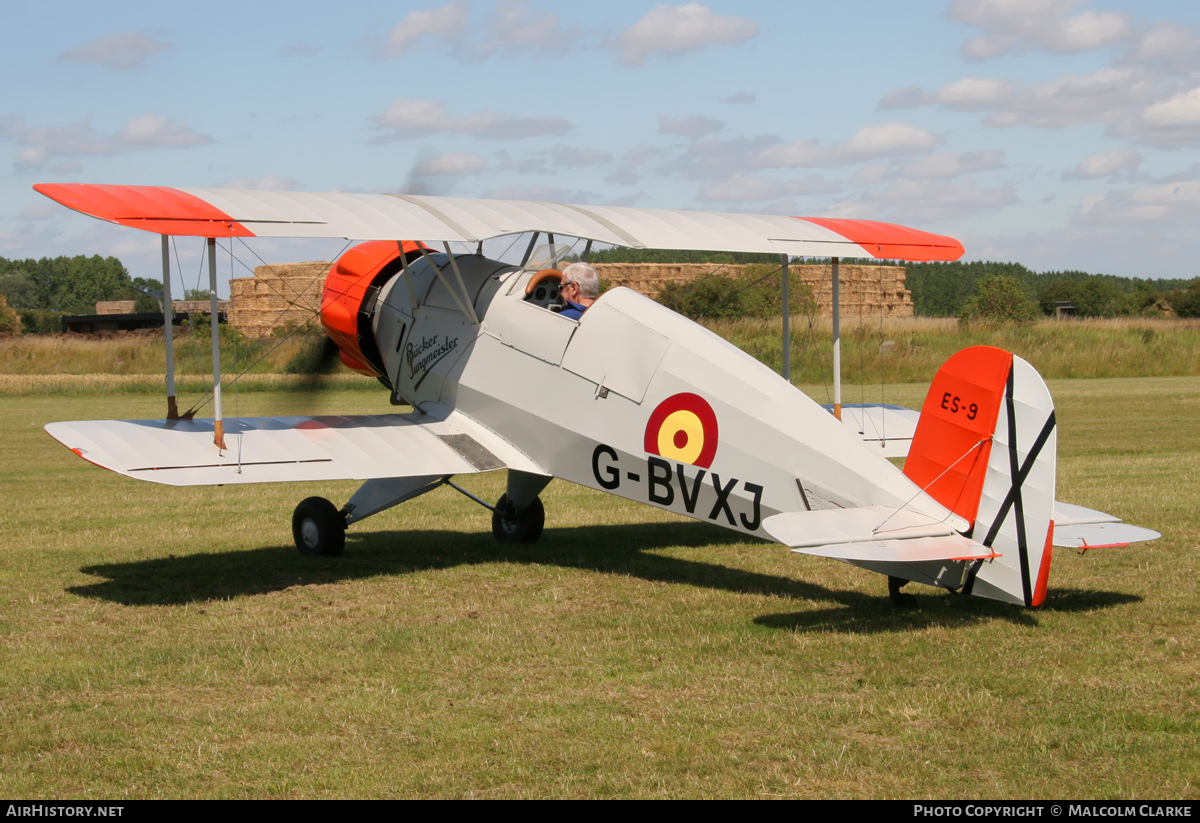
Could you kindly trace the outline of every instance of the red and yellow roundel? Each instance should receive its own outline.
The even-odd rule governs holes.
[[[718,442],[718,426],[715,414],[707,401],[694,393],[679,393],[667,398],[657,406],[650,416],[645,430],[644,447],[646,452],[683,463],[709,468],[714,458]]]

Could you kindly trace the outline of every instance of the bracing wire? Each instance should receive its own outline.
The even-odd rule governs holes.
[[[180,274],[180,281],[184,289],[184,302],[187,310],[189,330],[196,352],[197,363],[199,367],[203,387],[206,397],[209,393],[207,374],[203,368],[203,357],[196,331],[196,324],[191,305],[193,301],[187,300],[187,290],[175,237],[171,235],[171,243],[176,259],[176,267]],[[199,290],[200,279],[203,273],[204,255],[203,252],[200,257],[200,269],[198,273],[195,291]]]
[[[276,315],[272,325],[287,311],[298,308],[310,312],[310,316],[302,323],[296,326],[246,368],[239,370],[235,355],[235,374],[227,381],[223,381],[223,385],[235,387],[242,377],[301,330],[308,327],[320,314],[319,310],[314,310],[307,306],[299,305],[277,290],[272,290],[288,304]],[[301,291],[297,293],[297,297],[303,297],[314,283],[327,274],[334,261],[329,262],[321,271],[307,282]],[[207,390],[205,395],[193,405],[189,412],[193,414],[206,405],[212,398],[212,392]],[[279,279],[284,280],[275,269],[267,263],[243,240],[239,239],[249,252],[261,261]],[[266,333],[259,335],[247,349],[251,350],[266,337]],[[339,252],[334,256],[335,260],[343,254],[353,241],[347,241]],[[231,251],[231,259],[236,258]],[[239,260],[240,265],[246,266]],[[230,245],[232,250],[232,239]]]
[[[240,415],[240,407],[238,386],[235,382],[232,386],[234,390],[235,408],[235,429],[234,434],[237,444],[237,461],[238,473],[241,473],[242,461],[242,429]],[[233,239],[229,237],[228,244],[228,249],[230,260],[230,279],[232,282],[234,270]],[[234,355],[234,366],[236,371],[239,364],[239,355],[237,341],[238,335],[236,331],[231,336],[233,341]]]

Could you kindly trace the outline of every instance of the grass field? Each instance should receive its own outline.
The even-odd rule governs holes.
[[[849,315],[842,324],[842,368],[846,384],[918,382],[927,384],[949,356],[968,345],[987,344],[1007,349],[1029,360],[1045,378],[1200,375],[1200,320],[1153,318],[1090,319],[1059,321],[1048,319],[1025,325],[973,326],[962,330],[954,319],[927,318],[859,319]],[[162,338],[127,336],[105,339],[82,335],[0,337],[0,396],[28,393],[162,392],[166,348]],[[275,389],[294,379],[282,374],[290,360],[311,343],[311,337],[269,338],[236,349],[227,341],[222,354],[225,374],[251,370],[241,381],[242,390]],[[832,321],[795,315],[792,320],[792,380],[803,383],[827,380],[831,371]],[[781,320],[746,319],[707,321],[705,325],[778,372],[782,364]],[[200,391],[211,371],[209,338],[202,335],[181,337],[176,346],[181,391]],[[343,368],[341,387],[374,389],[376,384]]]
[[[0,397],[5,545],[0,564],[0,796],[38,798],[253,797],[834,797],[1195,798],[1200,795],[1199,708],[1200,377],[1051,381],[1060,420],[1059,499],[1103,509],[1164,533],[1163,540],[1130,548],[1056,554],[1046,606],[1032,611],[911,585],[921,609],[899,613],[889,606],[884,578],[837,562],[812,558],[557,481],[544,492],[548,527],[538,545],[504,548],[492,542],[488,512],[445,488],[352,527],[342,558],[302,558],[292,546],[289,522],[294,503],[313,493],[344,503],[354,483],[177,489],[138,483],[84,464],[40,430],[49,420],[159,416],[162,399],[139,394]],[[240,397],[240,413],[387,411],[384,392],[338,391],[303,398],[260,391]],[[481,497],[498,498],[504,478],[496,473],[464,480]],[[889,386],[888,400],[917,405],[924,388]]]

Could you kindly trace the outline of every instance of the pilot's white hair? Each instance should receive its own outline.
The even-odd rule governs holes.
[[[579,296],[585,298],[593,300],[597,299],[599,295],[599,278],[594,268],[586,262],[576,262],[563,269],[563,283],[573,282],[579,285],[580,292]]]

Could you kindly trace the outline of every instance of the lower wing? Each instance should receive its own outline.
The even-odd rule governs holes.
[[[60,422],[46,425],[46,432],[85,460],[128,477],[174,486],[348,479],[467,474],[510,468],[537,474],[547,473],[513,445],[461,413],[455,412],[441,419],[422,414],[301,417],[262,417],[225,420],[226,450],[213,445],[213,420],[153,420]]]

